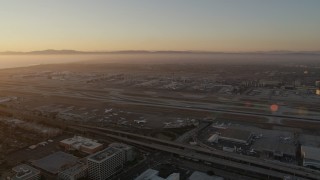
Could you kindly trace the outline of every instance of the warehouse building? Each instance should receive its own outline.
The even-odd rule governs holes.
[[[60,151],[55,153],[54,153],[40,159],[33,161],[32,164],[34,166],[45,171],[46,172],[56,175],[61,171],[62,171],[69,167],[73,166],[77,163],[78,159],[78,158],[70,154],[68,154]]]
[[[308,146],[301,146],[301,153],[303,160],[303,166],[308,167],[312,167],[318,169],[320,169],[320,148]]]
[[[296,154],[297,148],[294,144],[286,143],[279,142],[277,139],[262,139],[260,140],[255,142],[253,146],[252,147],[254,150],[262,155],[266,155],[268,157],[272,157],[276,159],[281,160],[287,158],[294,160],[296,159]]]
[[[215,134],[212,135],[208,138],[208,142],[219,143],[224,144],[229,147],[240,146],[246,146],[250,144],[252,140],[253,136],[253,135],[250,131],[232,128],[216,128]]]

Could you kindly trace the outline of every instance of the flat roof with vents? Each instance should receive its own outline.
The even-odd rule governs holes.
[[[97,161],[95,162],[100,162],[113,156],[116,154],[120,153],[121,150],[111,147],[109,147],[105,149],[92,155],[88,157],[88,160]]]
[[[61,151],[54,153],[43,158],[32,162],[32,165],[48,172],[53,174],[57,174],[58,173],[62,170],[66,169],[66,168],[76,164],[78,160],[78,158],[70,154],[65,153]]]
[[[306,166],[313,166],[319,168],[320,168],[320,148],[316,147],[306,146],[301,146],[301,153],[303,157],[303,165]]]
[[[87,138],[80,136],[75,136],[71,138],[70,138],[60,141],[61,144],[66,145],[72,146],[74,149],[78,149],[78,150],[82,147],[84,147],[88,149],[95,149],[99,147],[102,147],[102,144],[97,142],[97,141]]]
[[[227,128],[225,129],[217,129],[217,133],[219,134],[219,140],[232,141],[232,142],[241,143],[245,144],[249,142],[252,136],[252,133],[250,131],[237,129],[233,128]]]
[[[11,169],[16,173],[14,177],[12,177],[12,180],[21,180],[25,179],[32,178],[35,176],[40,175],[40,171],[30,166],[25,164],[22,164],[17,166]]]

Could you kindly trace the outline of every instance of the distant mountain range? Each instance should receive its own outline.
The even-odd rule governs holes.
[[[261,55],[320,55],[320,51],[266,51],[244,52],[222,52],[200,51],[154,51],[136,50],[114,51],[87,51],[65,50],[61,50],[47,49],[49,50],[36,51],[24,52],[8,51],[4,52],[0,52],[0,55],[78,55],[85,54],[90,55],[90,54],[94,55],[105,54],[241,54],[246,55],[244,54]]]

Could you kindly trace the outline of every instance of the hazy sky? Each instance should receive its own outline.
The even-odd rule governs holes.
[[[17,51],[24,51],[50,49],[103,50],[191,50],[224,51],[288,50],[320,50],[320,0],[0,0],[0,51],[12,50]]]

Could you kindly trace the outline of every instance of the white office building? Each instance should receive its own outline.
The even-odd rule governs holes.
[[[122,151],[123,151],[123,152],[125,156],[125,162],[132,161],[136,158],[135,157],[134,151],[132,146],[126,144],[120,143],[113,143],[108,146],[110,147],[114,147],[112,148],[118,149]]]
[[[76,180],[82,178],[87,178],[88,168],[86,164],[81,164],[79,163],[63,171],[58,174],[58,179],[61,180]]]
[[[125,162],[125,157],[124,152],[120,150],[112,147],[109,147],[105,149],[92,155],[88,156],[87,160],[88,168],[88,178],[91,180],[105,180],[107,179],[116,173],[122,170],[124,162]]]

